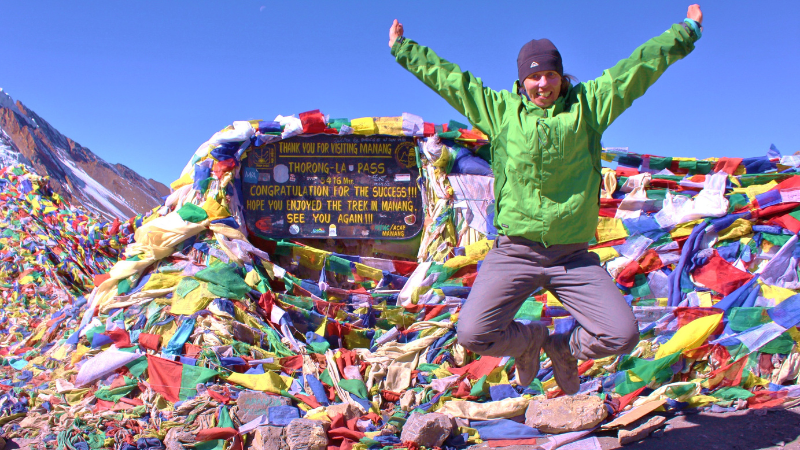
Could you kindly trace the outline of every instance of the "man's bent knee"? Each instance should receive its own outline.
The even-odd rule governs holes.
[[[478,354],[482,354],[486,352],[493,342],[490,336],[485,333],[482,333],[466,324],[459,324],[457,328],[457,339],[459,344],[467,350],[471,351]]]
[[[636,347],[639,342],[639,337],[638,328],[633,327],[625,330],[620,330],[620,333],[613,336],[602,339],[604,345],[610,354],[620,355],[631,353]]]

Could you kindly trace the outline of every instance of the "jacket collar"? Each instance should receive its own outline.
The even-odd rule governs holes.
[[[518,79],[514,81],[513,92],[517,93],[520,97],[523,104],[527,112],[534,114],[541,117],[552,117],[564,111],[565,99],[566,96],[561,96],[549,107],[543,109],[530,100],[527,94],[521,85]]]

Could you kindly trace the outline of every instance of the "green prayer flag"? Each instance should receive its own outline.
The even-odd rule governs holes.
[[[208,368],[184,364],[182,368],[181,385],[179,395],[180,400],[185,400],[197,394],[196,388],[197,384],[205,383],[217,376],[218,372]]]
[[[726,400],[746,399],[751,397],[755,395],[746,390],[739,387],[724,387],[710,394],[715,397]]]
[[[147,365],[147,360],[145,356],[141,356],[141,357],[125,365],[135,378],[140,378],[147,368],[148,364]]]
[[[232,298],[242,298],[251,290],[250,286],[246,284],[240,272],[231,265],[219,263],[220,264],[214,264],[206,268],[195,274],[195,278],[209,283],[208,290],[216,295],[225,296]]]
[[[343,379],[339,381],[339,385],[342,389],[358,396],[363,399],[368,399],[369,395],[365,384],[362,380],[354,379],[346,380],[348,379]]]
[[[184,220],[188,222],[197,223],[201,222],[207,219],[208,215],[206,211],[202,208],[198,206],[191,203],[186,203],[177,211],[178,215]]]
[[[622,381],[617,383],[615,390],[618,394],[625,395],[645,386],[655,380],[658,383],[662,383],[670,379],[673,374],[670,366],[679,360],[681,353],[677,351],[676,353],[651,361],[629,356],[623,356],[619,368],[622,373]],[[642,381],[633,381],[632,375]]]
[[[536,300],[532,296],[531,298],[526,299],[521,307],[517,312],[514,318],[517,319],[536,321],[540,320],[543,309],[544,304]]]
[[[481,397],[488,393],[488,385],[486,384],[487,376],[488,375],[484,375],[476,381],[473,385],[470,391],[470,396]]]
[[[189,277],[183,277],[177,286],[176,291],[177,295],[181,297],[185,297],[191,292],[195,289],[200,286],[200,282],[193,278]]]

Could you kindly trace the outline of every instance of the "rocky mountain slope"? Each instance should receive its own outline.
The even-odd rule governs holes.
[[[106,218],[126,219],[161,204],[161,197],[169,194],[169,188],[161,183],[152,179],[146,179],[133,170],[121,164],[110,164],[86,148],[62,134],[45,120],[19,101],[15,102],[6,92],[0,89],[0,166],[22,163],[30,167],[37,173],[50,176],[52,188],[71,203],[81,205],[88,210]]]

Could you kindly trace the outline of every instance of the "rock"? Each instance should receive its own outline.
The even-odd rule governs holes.
[[[341,403],[326,407],[326,412],[328,416],[332,418],[335,416],[340,414],[344,416],[345,420],[349,420],[356,417],[360,417],[362,413],[356,406],[349,403]]]
[[[262,415],[268,414],[268,408],[274,406],[287,406],[291,404],[289,399],[281,396],[267,394],[262,392],[248,391],[240,392],[237,402],[237,407],[236,416],[241,424],[245,424]]]
[[[182,430],[182,428],[176,427],[168,430],[164,439],[164,443],[166,450],[184,450],[185,448],[182,443],[178,440],[177,436]]]
[[[453,429],[453,424],[452,420],[449,416],[437,413],[421,414],[415,412],[410,415],[403,427],[400,439],[404,442],[414,442],[420,446],[429,447],[440,447],[451,433]]]
[[[272,426],[260,426],[255,429],[251,444],[250,444],[249,449],[254,450],[284,450],[288,447],[284,438],[284,428]]]
[[[666,418],[662,416],[654,416],[644,424],[630,431],[622,429],[618,431],[618,440],[620,445],[624,445],[641,440],[649,436],[652,432],[661,427],[666,420]]]
[[[400,399],[400,406],[403,411],[409,411],[413,409],[417,404],[417,400],[415,391],[411,390],[407,390],[407,391],[403,393]]]
[[[607,415],[603,400],[596,396],[577,395],[556,398],[552,399],[534,400],[530,402],[525,415],[525,424],[545,433],[560,433],[584,430],[592,428],[601,422]]]
[[[193,444],[196,442],[195,433],[185,431],[184,427],[175,427],[170,429],[169,429],[164,439],[164,444],[167,450],[183,450],[187,448],[184,444]]]
[[[19,422],[19,426],[23,428],[37,428],[37,422],[43,420],[46,424],[47,420],[47,417],[42,418],[42,416],[34,413],[35,414],[29,414],[23,419]]]
[[[300,418],[300,410],[293,406],[273,406],[268,409],[268,414],[269,424],[275,426],[287,426],[292,421]]]
[[[328,443],[326,428],[327,423],[320,421],[305,419],[295,419],[285,428],[285,439],[290,450],[326,450]]]

